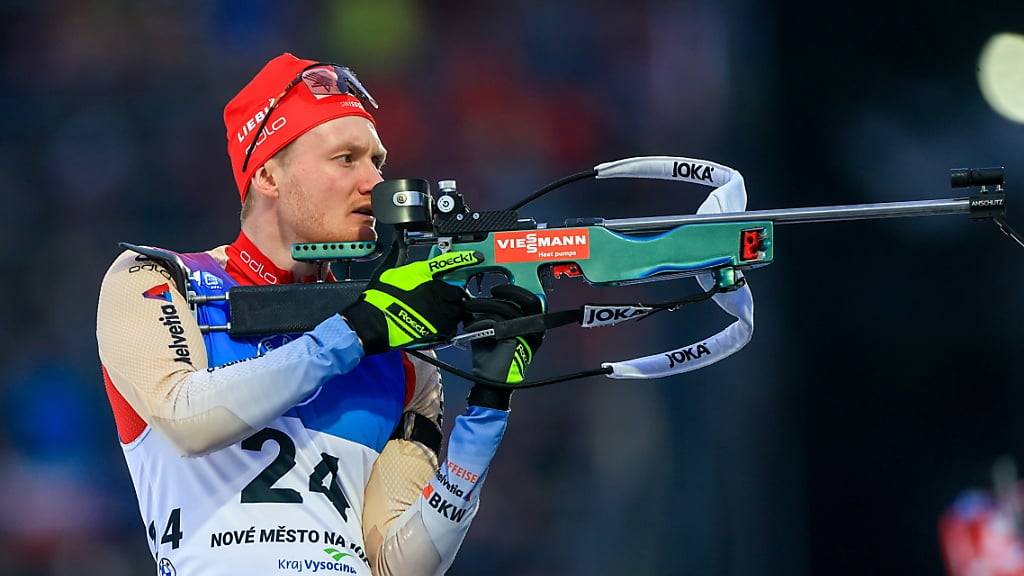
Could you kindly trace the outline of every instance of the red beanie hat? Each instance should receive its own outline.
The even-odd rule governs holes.
[[[274,100],[303,69],[317,62],[299,59],[289,53],[284,53],[268,62],[263,68],[225,107],[224,118],[227,135],[227,149],[237,187],[243,202],[252,176],[264,163],[287,145],[306,132],[322,123],[336,118],[357,115],[375,122],[358,97],[349,94],[315,95],[301,84],[292,88],[272,111],[268,123],[260,134],[255,134]],[[256,145],[244,174],[242,168],[248,148],[256,140]]]

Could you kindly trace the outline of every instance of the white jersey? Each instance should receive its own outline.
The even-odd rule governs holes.
[[[361,522],[363,492],[377,454],[370,448],[339,437],[306,428],[299,417],[282,416],[248,439],[199,458],[183,458],[159,431],[150,428],[134,442],[123,447],[160,575],[202,576],[228,574],[370,574],[362,539]]]

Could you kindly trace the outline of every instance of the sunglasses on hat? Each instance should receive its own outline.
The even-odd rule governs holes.
[[[248,163],[255,149],[259,136],[265,128],[273,112],[286,95],[295,87],[301,84],[306,86],[313,96],[317,98],[347,94],[355,96],[377,109],[379,105],[357,78],[352,70],[346,67],[334,64],[321,62],[312,64],[300,71],[292,81],[274,99],[258,128],[255,132],[257,136],[247,149],[241,172],[246,172]]]

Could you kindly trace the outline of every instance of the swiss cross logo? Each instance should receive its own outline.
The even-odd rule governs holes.
[[[494,233],[494,241],[495,263],[527,262],[553,260],[582,260],[590,258],[590,231],[586,228],[557,229]]]

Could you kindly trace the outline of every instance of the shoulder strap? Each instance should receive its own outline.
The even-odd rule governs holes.
[[[170,274],[179,292],[184,295],[188,296],[189,292],[195,292],[189,286],[190,275],[197,269],[212,273],[222,280],[229,279],[229,275],[221,269],[216,260],[210,255],[204,252],[192,253],[178,253],[167,249],[138,245],[122,242],[118,245],[123,248],[137,253],[162,265]]]
[[[119,246],[124,249],[135,252],[147,258],[163,265],[171,275],[174,282],[179,292],[185,296],[188,292],[188,277],[189,271],[179,254],[169,250],[154,247],[130,244],[122,241]]]
[[[437,423],[421,414],[412,411],[408,411],[403,414],[391,436],[390,439],[401,439],[419,442],[439,456],[442,439],[442,434]]]

